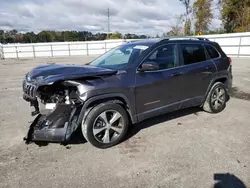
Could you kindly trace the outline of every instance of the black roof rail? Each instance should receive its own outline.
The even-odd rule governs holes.
[[[166,37],[161,40],[182,40],[180,39],[185,40],[196,40],[211,41],[207,38],[202,37],[190,36],[175,36],[177,37],[173,36],[175,37]]]

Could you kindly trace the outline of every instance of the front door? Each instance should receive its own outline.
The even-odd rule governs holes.
[[[153,116],[161,114],[178,109],[180,105],[180,101],[183,97],[181,92],[182,88],[180,81],[182,75],[181,68],[177,65],[179,65],[178,54],[178,49],[176,44],[165,44],[155,49],[142,63],[139,68],[145,63],[152,62],[158,65],[158,70],[136,72],[136,86],[135,91],[137,111],[138,116],[139,120],[145,119]]]

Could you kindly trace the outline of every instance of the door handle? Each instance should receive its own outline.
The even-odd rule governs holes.
[[[172,73],[171,76],[179,76],[183,75],[183,72],[174,72],[176,73]]]
[[[208,66],[204,68],[207,70],[210,70],[214,67],[212,66]]]

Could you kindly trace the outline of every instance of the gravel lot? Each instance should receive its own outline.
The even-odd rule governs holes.
[[[147,120],[131,128],[127,140],[115,147],[105,150],[96,149],[82,139],[80,133],[72,143],[66,146],[58,144],[51,144],[40,147],[34,144],[26,145],[22,139],[26,135],[29,125],[33,119],[30,115],[30,107],[22,98],[21,83],[25,73],[37,65],[50,62],[71,63],[83,63],[92,59],[84,57],[18,60],[0,60],[0,187],[9,187],[13,188],[28,187],[36,188],[41,187],[58,187],[62,188],[75,187],[112,187],[116,188],[121,187],[177,188],[182,187],[189,188],[213,188],[215,183],[214,175],[219,173],[224,174],[229,173],[235,176],[224,175],[223,182],[245,183],[245,187],[250,187],[250,59],[233,59],[234,86],[231,99],[228,103],[227,107],[222,113],[214,115],[203,112],[196,108],[188,109]],[[224,187],[231,188],[231,186]]]

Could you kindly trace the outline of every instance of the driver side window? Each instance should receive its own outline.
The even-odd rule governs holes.
[[[159,70],[161,70],[173,68],[177,66],[177,45],[175,44],[167,44],[162,46],[161,46],[156,49],[150,56],[148,56],[144,62],[152,62],[156,63],[159,67]]]

